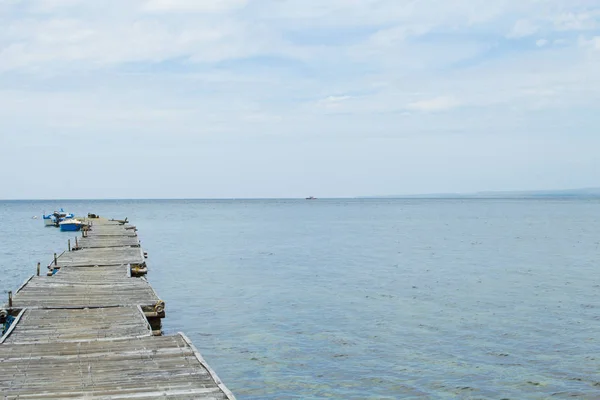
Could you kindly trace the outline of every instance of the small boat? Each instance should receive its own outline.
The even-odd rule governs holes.
[[[58,227],[60,222],[70,219],[74,218],[74,214],[70,213],[66,213],[61,207],[60,211],[54,211],[54,213],[46,215],[45,214],[42,216],[44,221],[45,226],[54,226]]]
[[[59,219],[59,221],[61,221],[67,219],[74,218],[74,214],[70,213],[66,213],[61,207],[60,211],[55,211],[53,215]]]
[[[44,215],[42,216],[44,223],[45,226],[56,226],[56,220],[53,214],[48,214],[50,215]]]
[[[315,200],[318,198],[311,196],[309,197],[307,197],[306,200]]]
[[[87,225],[85,223],[76,219],[67,219],[59,223],[60,229],[62,231],[78,231],[85,225]]]

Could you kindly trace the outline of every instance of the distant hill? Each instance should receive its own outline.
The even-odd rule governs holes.
[[[475,196],[480,197],[522,197],[555,197],[560,198],[569,197],[600,197],[600,188],[583,188],[579,189],[550,190],[530,191],[499,192],[484,192],[476,193]]]
[[[582,188],[579,189],[545,190],[529,191],[490,191],[471,193],[445,193],[429,194],[401,195],[371,196],[362,198],[451,198],[600,198],[600,188]]]

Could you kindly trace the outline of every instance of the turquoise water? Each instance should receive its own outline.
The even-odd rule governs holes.
[[[238,399],[417,399],[485,399],[600,398],[600,200],[376,200],[130,201],[0,202],[0,291],[15,290],[35,269],[36,261],[50,262],[53,252],[64,251],[70,234],[42,226],[43,222],[30,217],[62,207],[79,214],[90,212],[117,218],[128,217],[140,230],[142,245],[149,254],[149,280],[167,304],[166,333],[185,331]]]

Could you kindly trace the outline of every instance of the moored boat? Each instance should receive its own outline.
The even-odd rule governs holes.
[[[49,214],[51,215],[44,215],[42,216],[44,223],[45,226],[55,226],[56,224],[56,220],[54,216],[55,215]]]
[[[60,229],[62,231],[78,231],[85,225],[87,225],[85,223],[76,219],[67,219],[59,223]]]
[[[58,227],[60,222],[70,219],[74,218],[74,214],[70,213],[66,213],[61,207],[60,211],[55,211],[51,214],[46,215],[46,213],[42,216],[45,226],[54,226]]]

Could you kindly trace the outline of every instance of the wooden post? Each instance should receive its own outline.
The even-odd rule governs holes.
[[[76,235],[75,240],[75,248],[79,249],[78,248],[78,239]]]
[[[68,239],[68,250],[70,253],[71,249],[71,241],[72,240]]]
[[[40,276],[40,262],[38,262],[37,265],[37,276]]]
[[[57,255],[58,254],[54,253],[54,265],[57,266]]]
[[[9,308],[12,308],[12,303],[13,305],[12,298],[12,291],[9,291],[8,294],[8,302]]]

